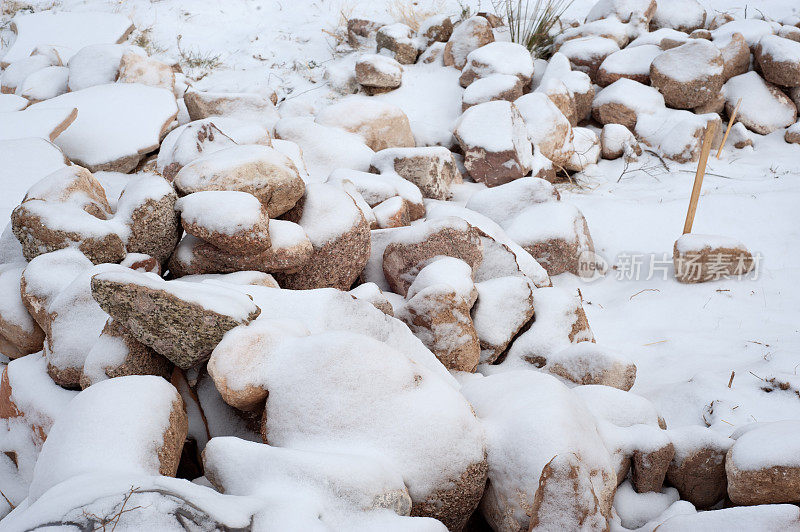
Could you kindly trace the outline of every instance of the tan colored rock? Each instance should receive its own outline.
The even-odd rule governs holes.
[[[730,116],[739,99],[742,100],[736,119],[754,132],[762,135],[766,135],[783,128],[791,126],[797,119],[797,109],[793,102],[780,88],[773,84],[765,81],[755,72],[750,72],[734,77],[727,81],[723,89],[726,100],[725,111]]]
[[[123,54],[120,64],[119,74],[117,82],[124,83],[138,83],[155,87],[164,88],[174,92],[175,86],[175,74],[173,69],[169,65],[154,59],[132,52]]]
[[[710,113],[723,114],[726,100],[722,92],[720,92],[706,103],[694,108],[692,111],[696,114],[700,115]]]
[[[566,56],[570,61],[574,70],[586,72],[594,83],[598,78],[598,69],[605,59],[612,54],[619,51],[620,48],[614,40],[601,37],[589,36],[591,37],[583,37],[567,41],[560,47],[558,51]]]
[[[348,291],[363,270],[369,257],[371,245],[369,225],[352,197],[343,190],[329,184],[320,183],[307,186],[305,195],[291,211],[286,214],[286,219],[299,224],[308,236],[314,249],[310,258],[296,271],[275,274],[281,287],[296,290],[332,287]]]
[[[608,386],[628,392],[634,384],[637,370],[636,365],[625,357],[591,342],[579,342],[547,357],[547,364],[541,369],[578,385],[601,385]]]
[[[462,99],[462,112],[475,105],[491,101],[503,100],[513,102],[523,95],[523,85],[516,76],[499,74],[495,74],[484,78],[479,79],[471,84],[464,92]]]
[[[130,273],[117,272],[101,273],[92,277],[92,295],[102,308],[139,341],[149,346],[183,369],[187,369],[206,360],[213,349],[227,331],[238,325],[248,323],[260,314],[260,309],[246,295],[212,285],[197,284],[189,285],[176,281],[165,282],[130,270]],[[220,312],[204,305],[221,304]],[[206,296],[207,303],[198,303]]]
[[[518,43],[494,41],[474,50],[468,54],[466,63],[459,80],[462,87],[468,87],[476,80],[499,74],[514,76],[518,78],[522,88],[529,88],[534,69],[530,52],[523,46]]]
[[[600,137],[602,158],[612,160],[625,156],[627,160],[631,160],[641,155],[642,150],[633,133],[624,126],[620,124],[606,124],[603,127]]]
[[[453,66],[460,70],[466,65],[467,57],[470,52],[494,41],[494,35],[492,31],[492,26],[486,18],[477,16],[473,16],[463,21],[456,26],[444,49],[444,62],[445,66]]]
[[[621,22],[648,27],[657,9],[657,4],[655,0],[598,0],[587,15],[586,20],[588,22],[607,18],[611,16],[618,18]]]
[[[426,39],[426,46],[429,46],[436,42],[446,43],[452,34],[454,27],[450,16],[443,14],[438,14],[430,17],[422,21],[419,26],[418,35]]]
[[[797,504],[800,500],[800,469],[797,465],[796,458],[798,449],[797,440],[798,421],[788,420],[770,423],[756,424],[752,427],[745,427],[733,435],[736,440],[726,454],[725,465],[728,486],[727,491],[732,503],[739,505],[779,504],[784,503]],[[772,446],[779,444],[779,448],[772,452]]]
[[[376,205],[372,208],[377,221],[377,228],[383,229],[390,228],[401,227],[410,225],[410,217],[407,202],[398,196],[394,196]]]
[[[190,194],[179,199],[174,208],[181,213],[181,224],[187,233],[207,242],[226,253],[237,255],[254,255],[267,250],[271,245],[269,234],[269,218],[263,204],[254,196],[245,192],[233,191],[204,191]]]
[[[402,82],[403,69],[401,64],[392,58],[378,54],[368,54],[360,57],[356,63],[355,68],[356,80],[365,90],[368,94],[372,95],[390,91],[400,86]]]
[[[258,198],[265,207],[270,217],[276,217],[290,210],[304,194],[305,186],[293,161],[287,156],[271,147],[257,145],[233,146],[214,152],[199,158],[184,166],[175,177],[174,184],[179,193],[184,195],[202,191],[214,191],[227,190],[247,192]]]
[[[414,278],[426,261],[437,256],[455,257],[464,261],[475,271],[482,259],[482,245],[476,229],[460,219],[449,218],[441,221],[427,223],[421,226],[401,242],[392,242],[385,248],[382,265],[384,274],[393,292],[405,296]]]
[[[349,291],[349,292],[354,298],[364,300],[369,302],[379,310],[389,316],[394,316],[394,310],[391,303],[380,289],[375,283],[368,282],[359,285]]]
[[[710,30],[704,28],[700,28],[691,32],[689,36],[691,38],[699,39],[712,40],[712,35]]]
[[[716,97],[723,85],[723,58],[717,47],[708,41],[694,39],[682,45],[664,52],[655,58],[651,64],[650,75],[652,85],[659,89],[668,105],[682,109],[690,109],[702,105]]]
[[[787,129],[784,138],[787,143],[791,143],[800,144],[800,127],[797,123]]]
[[[480,363],[490,364],[496,361],[523,327],[530,321],[534,314],[533,296],[531,288],[525,278],[520,276],[506,276],[485,280],[475,284],[478,294],[476,302],[471,311],[472,318],[479,339],[481,351]]]
[[[632,459],[632,483],[635,490],[639,493],[652,492],[660,492],[669,466],[675,453],[673,444],[671,442],[666,445],[654,451],[646,452],[639,450],[634,451]]]
[[[612,123],[623,125],[634,133],[638,118],[642,114],[654,113],[665,107],[664,98],[656,88],[650,87],[626,78],[622,78],[601,90],[594,99],[592,111],[593,118],[604,125]]]
[[[572,146],[573,134],[569,121],[554,103],[542,92],[533,92],[523,96],[514,102],[520,113],[525,123],[528,137],[534,146],[540,150],[542,155],[551,161],[557,167],[564,167],[574,151]]]
[[[25,263],[11,263],[0,265],[0,287],[4,297],[0,301],[0,337],[10,344],[3,352],[11,358],[17,358],[23,355],[36,352],[42,349],[45,336],[42,329],[30,314],[26,308],[20,293],[21,278],[26,265]]]
[[[458,170],[453,155],[446,147],[411,147],[407,148],[391,148],[379,151],[372,157],[371,168],[380,173],[395,173],[414,184],[420,189],[424,197],[443,200],[449,198],[451,185],[461,182],[461,176]]]
[[[709,19],[708,23],[707,28],[712,31],[727,23],[736,20],[730,13],[717,13]]]
[[[202,120],[195,122],[191,122],[167,135],[159,152],[156,165],[157,169],[165,179],[172,182],[182,167],[205,154],[222,149],[235,146],[237,143],[220,130],[211,120]],[[252,142],[271,146],[271,140],[267,133],[262,142]]]
[[[355,95],[343,99],[338,102],[323,109],[316,117],[316,122],[325,126],[338,127],[359,135],[364,138],[366,144],[375,151],[396,147],[412,147],[416,145],[408,118],[400,108],[391,104],[364,96]]]
[[[755,49],[755,58],[766,81],[784,87],[800,87],[800,43],[774,35],[767,35],[762,37]]]
[[[257,94],[249,93],[220,93],[189,91],[183,96],[189,116],[193,121],[215,116],[223,116],[258,122],[266,126],[271,131],[279,118],[278,112],[275,108],[275,101]]]
[[[512,103],[504,101],[494,101],[480,104],[469,108],[461,117],[457,123],[453,133],[464,153],[464,164],[469,174],[475,181],[482,182],[489,186],[497,186],[525,176],[530,170],[532,161],[532,147],[525,128],[525,124],[519,111]]]
[[[409,26],[401,23],[382,26],[376,33],[377,52],[380,53],[384,49],[390,52],[397,61],[402,64],[412,64],[416,62],[419,51],[414,41],[415,33]]]
[[[673,259],[676,278],[681,283],[696,283],[719,279],[732,276],[743,276],[754,268],[753,257],[744,245],[732,239],[726,237],[692,234],[685,234],[675,241]]]
[[[443,488],[436,491],[424,501],[412,503],[411,516],[431,517],[440,521],[451,530],[459,530],[464,529],[470,516],[478,505],[484,492],[488,470],[487,461],[471,463],[459,478],[450,480],[451,487]]]
[[[374,36],[377,31],[382,25],[380,23],[365,19],[352,18],[347,20],[347,28],[348,42],[350,46],[356,48],[364,44],[370,37]]]

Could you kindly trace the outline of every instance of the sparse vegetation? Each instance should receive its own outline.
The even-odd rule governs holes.
[[[167,51],[167,49],[154,40],[152,36],[152,25],[141,29],[137,29],[131,38],[130,42],[133,44],[142,48],[150,55],[155,55],[163,53]]]
[[[505,19],[509,29],[512,41],[523,45],[530,50],[535,57],[548,58],[552,53],[554,35],[552,31],[567,8],[572,4],[572,0],[495,0],[494,7],[497,14]]]
[[[221,54],[215,54],[208,52],[200,52],[196,50],[186,50],[181,47],[181,43],[182,35],[177,35],[177,47],[180,57],[180,63],[183,68],[191,72],[194,78],[199,79],[207,75],[214,69],[218,67],[222,64],[221,58]]]
[[[443,12],[444,8],[444,4],[443,0],[437,0],[432,4],[430,9],[422,9],[416,1],[410,0],[394,0],[388,4],[387,10],[390,16],[395,20],[404,24],[417,31],[424,20],[432,16]]]

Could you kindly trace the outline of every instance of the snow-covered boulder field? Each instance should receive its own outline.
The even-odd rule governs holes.
[[[800,10],[793,0],[769,0],[748,8],[730,0],[606,0],[493,2],[440,0],[186,2],[33,0],[0,4],[0,530],[535,531],[800,530],[800,368],[797,204],[800,200]]]

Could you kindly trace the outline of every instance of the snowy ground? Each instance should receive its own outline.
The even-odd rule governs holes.
[[[697,424],[712,401],[723,400],[731,410],[706,420],[725,433],[741,423],[800,417],[796,396],[766,395],[758,389],[762,379],[781,373],[798,374],[800,288],[792,281],[800,272],[800,231],[796,206],[800,198],[800,146],[785,144],[781,132],[756,139],[755,149],[725,149],[720,160],[711,156],[693,232],[725,235],[740,240],[760,257],[756,274],[752,278],[683,286],[673,279],[671,261],[673,241],[680,235],[694,175],[694,165],[667,162],[669,169],[649,153],[626,168],[622,160],[602,162],[578,177],[575,185],[560,186],[563,198],[578,205],[586,217],[598,253],[613,267],[604,279],[587,282],[567,273],[554,279],[556,286],[581,290],[589,320],[599,342],[625,350],[639,367],[634,391],[655,401],[670,425]],[[398,4],[387,0],[303,0],[296,2],[245,0],[150,1],[59,0],[54,10],[97,10],[129,14],[137,29],[133,38],[156,56],[172,60],[201,59],[191,71],[198,89],[249,92],[275,89],[282,100],[282,113],[319,108],[342,96],[335,90],[344,72],[352,70],[353,55],[334,36],[345,16],[392,20]],[[383,97],[403,107],[414,124],[424,120],[434,130],[460,114],[457,79],[442,70],[409,65],[403,87]],[[418,1],[419,11],[460,13],[463,8],[491,10],[490,2]],[[798,7],[790,0],[759,1],[757,8],[775,19],[798,13]],[[736,0],[702,1],[712,11],[742,14],[749,3]],[[576,0],[566,15],[580,19],[594,3],[590,0]],[[5,195],[0,201],[0,212],[10,212],[21,198]],[[53,1],[31,2],[37,9],[50,7]],[[0,35],[6,41],[10,35],[6,26]],[[731,371],[736,375],[729,390]]]

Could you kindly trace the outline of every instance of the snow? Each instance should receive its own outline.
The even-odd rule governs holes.
[[[101,85],[115,82],[119,73],[120,62],[124,53],[133,47],[120,44],[92,44],[82,48],[70,58],[67,64],[69,71],[68,87],[72,91],[77,91],[97,85]]]
[[[344,191],[327,183],[312,183],[307,186],[303,206],[302,215],[298,221],[313,245],[318,248],[346,233],[362,220],[362,215],[351,197]]]
[[[665,107],[664,99],[660,92],[654,88],[626,78],[621,78],[598,92],[593,102],[593,107],[596,108],[602,105],[610,103],[616,103],[623,104],[636,112],[637,116],[643,113],[654,113]]]
[[[473,16],[464,20],[456,26],[448,42],[452,47],[451,52],[454,59],[455,67],[460,69],[466,62],[468,54],[479,47],[481,43],[476,37],[476,34],[482,34],[486,29],[490,29],[489,23],[485,18],[477,16]]]
[[[47,109],[36,107],[40,104],[35,104],[21,111],[9,112],[0,114],[0,141],[5,140],[23,139],[30,137],[37,137],[52,141],[61,134],[64,128],[73,125],[77,115],[75,108],[66,105]]]
[[[660,46],[662,41],[667,40],[674,41],[678,43],[684,43],[689,41],[689,38],[687,34],[670,28],[662,28],[652,32],[642,34],[628,44],[628,48],[632,47],[636,47],[644,45],[655,45]]]
[[[800,467],[800,442],[797,437],[800,426],[800,422],[792,420],[767,423],[758,423],[751,427],[743,427],[739,429],[739,433],[734,433],[732,437],[736,440],[732,447],[728,458],[732,467],[746,471],[755,471],[777,466],[792,468]]]
[[[754,122],[771,132],[776,129],[788,127],[796,121],[796,110],[778,100],[770,91],[765,81],[755,72],[751,71],[731,78],[723,86],[722,93],[729,105],[735,106],[739,99],[743,99],[739,111],[740,117],[747,117],[749,122]]]
[[[583,379],[587,379],[591,382],[601,382],[607,378],[607,373],[615,371],[619,368],[624,368],[632,363],[630,359],[616,350],[601,346],[592,342],[580,342],[555,352],[547,357],[547,363],[542,369],[553,374],[580,384]]]
[[[474,72],[478,78],[484,78],[494,74],[512,75],[522,79],[530,79],[534,72],[534,65],[529,51],[522,45],[511,42],[492,42],[470,52],[466,57],[467,63],[463,70]]]
[[[558,200],[558,194],[552,184],[540,178],[525,177],[497,187],[487,188],[474,193],[467,202],[466,207],[490,218],[502,226],[508,223],[531,205],[545,202]]]
[[[12,92],[30,75],[44,68],[54,65],[52,59],[44,55],[39,54],[26,57],[14,62],[5,68],[0,76],[0,84],[3,88]]]
[[[521,159],[524,164],[532,157],[530,143],[525,150],[525,142],[519,143],[519,126],[522,122],[516,109],[510,102],[502,101],[492,101],[473,106],[463,113],[456,125],[456,131],[458,136],[464,144],[470,147],[479,147],[491,152],[499,152],[519,149],[522,155]],[[522,133],[523,139],[526,134]]]
[[[675,449],[674,462],[680,464],[696,452],[703,449],[712,449],[724,454],[730,448],[734,441],[726,436],[708,428],[699,426],[687,426],[670,429],[669,433],[669,437]]]
[[[781,37],[774,35],[766,35],[757,42],[761,48],[762,54],[770,57],[772,61],[781,62],[786,62],[792,64],[796,64],[800,59],[800,42]]]
[[[653,59],[652,66],[664,75],[677,82],[686,83],[696,80],[707,80],[714,76],[721,75],[723,70],[723,66],[719,49],[709,41],[704,39],[691,39],[684,44],[661,53]]]
[[[714,235],[707,235],[692,233],[680,235],[676,242],[676,248],[679,253],[695,252],[699,252],[705,249],[729,248],[746,250],[743,244],[732,238],[726,236]]]
[[[43,12],[17,15],[13,19],[17,38],[0,59],[0,66],[5,66],[10,63],[31,55],[36,47],[46,44],[56,48],[61,59],[65,63],[84,46],[101,43],[116,43],[125,38],[132,28],[130,19],[122,14],[85,12],[63,12],[59,13]]]
[[[624,481],[617,489],[614,499],[614,508],[620,516],[622,526],[628,529],[639,529],[662,514],[674,503],[680,499],[677,489],[671,487],[665,488],[660,492],[653,492],[637,493],[629,481]]]
[[[497,99],[503,92],[512,91],[520,82],[519,78],[513,75],[497,74],[494,74],[478,79],[469,85],[463,95],[463,103],[466,105],[474,105]]]
[[[181,213],[182,219],[188,223],[198,225],[209,231],[229,235],[233,235],[244,230],[250,230],[266,216],[261,203],[255,196],[246,192],[232,191],[203,191],[193,193],[178,199],[174,208]]]
[[[0,94],[0,113],[4,113],[17,111],[21,111],[28,105],[28,101],[24,98],[13,94]]]
[[[324,180],[331,172],[339,168],[349,168],[362,171],[367,171],[374,152],[365,143],[361,136],[336,127],[323,126],[309,117],[282,118],[275,126],[276,135],[280,138],[296,143],[302,150],[311,181],[319,182]]]
[[[8,219],[13,208],[21,202],[29,187],[51,173],[66,166],[65,158],[60,149],[50,142],[41,138],[24,138],[11,140],[0,140],[0,159],[3,163],[0,167],[0,180],[3,184],[5,200],[0,205],[0,215],[4,220]]]
[[[775,33],[775,24],[777,24],[754,18],[744,18],[729,22],[712,31],[712,40],[719,46],[723,46],[730,41],[734,33],[741,33],[750,48],[754,48],[762,37],[766,35],[770,35]]]
[[[719,115],[713,113],[698,115],[688,111],[670,109],[666,108],[654,113],[646,113],[639,115],[636,123],[635,132],[638,138],[646,144],[657,149],[664,156],[686,160],[690,160],[693,154],[699,156],[702,139],[702,134],[698,135],[697,131],[704,131],[712,120],[719,120]],[[716,130],[720,129],[719,123]]]
[[[204,91],[197,94],[202,101],[209,101],[214,102],[213,107],[224,117],[257,123],[271,132],[280,116],[271,101],[261,94],[246,92],[210,92]]]
[[[52,99],[32,105],[25,111],[78,108],[78,116],[66,131],[59,136],[56,143],[72,161],[83,165],[96,166],[107,164],[122,158],[146,153],[158,147],[161,135],[167,123],[173,119],[177,112],[176,100],[169,90],[137,84],[116,83],[95,86],[78,91],[67,93]]]
[[[559,52],[567,57],[571,60],[593,61],[598,57],[604,57],[619,51],[620,47],[614,40],[603,37],[591,36],[567,40],[559,49]]]
[[[421,268],[408,289],[406,296],[409,300],[422,291],[438,285],[443,285],[452,290],[470,304],[474,301],[475,286],[472,279],[472,268],[462,260],[452,257],[440,256],[429,260],[427,264]]]
[[[155,274],[138,272],[125,268],[96,274],[92,277],[102,281],[139,286],[152,290],[164,291],[174,297],[187,303],[197,305],[208,311],[227,316],[237,321],[245,321],[258,309],[251,299],[235,290],[229,289],[220,285],[215,285],[207,283],[189,283],[181,281],[165,281]]]
[[[702,28],[707,18],[706,9],[696,0],[673,0],[670,2],[657,7],[652,19],[652,23],[657,27],[679,29],[683,28],[687,31],[692,28]]]
[[[475,305],[472,310],[472,318],[477,333],[480,340],[493,346],[502,345],[510,340],[513,334],[525,324],[521,318],[526,315],[532,307],[530,302],[531,290],[529,283],[525,278],[517,276],[506,276],[482,281],[475,284],[478,296]],[[483,354],[481,362],[485,362]]]
[[[38,326],[37,326],[24,306],[20,297],[20,278],[27,263],[13,263],[9,264],[0,264],[0,299],[0,318],[2,321],[17,327],[27,334],[33,334]]]
[[[610,73],[634,75],[649,75],[651,63],[655,57],[663,52],[658,46],[649,44],[638,46],[630,46],[607,56],[600,65],[601,69]]]
[[[419,188],[411,182],[404,179],[394,172],[392,163],[392,171],[388,173],[376,174],[344,169],[335,170],[327,178],[328,183],[340,183],[346,180],[351,182],[369,205],[376,205],[394,196],[398,196],[414,204],[422,204],[423,198]],[[372,163],[376,162],[377,154]],[[383,149],[380,153],[387,151]]]
[[[17,93],[22,96],[31,101],[38,101],[48,99],[62,94],[68,91],[67,85],[69,73],[69,68],[61,66],[49,66],[35,72],[28,76],[17,88]]]
[[[158,451],[164,440],[163,434],[169,425],[169,416],[173,402],[178,398],[176,389],[162,378],[153,376],[125,376],[97,383],[77,395],[58,418],[49,433],[35,468],[29,496],[33,502],[55,485],[81,474],[92,472],[138,472],[158,474]]]
[[[578,396],[597,419],[606,421],[617,427],[628,427],[636,425],[642,425],[659,426],[659,415],[653,403],[639,395],[608,386],[600,385],[585,385],[571,389],[572,393]]]
[[[735,507],[693,514],[677,515],[663,522],[658,528],[659,532],[677,532],[687,530],[692,530],[698,532],[712,532],[735,529],[744,530],[792,530],[797,528],[797,522],[800,517],[800,510],[797,506],[785,504],[776,504],[774,505],[760,505],[745,507]]]
[[[573,205],[561,202],[543,202],[526,207],[521,213],[503,227],[512,239],[524,247],[539,242],[556,239],[563,239],[567,241],[574,241],[582,228],[581,220],[582,216],[579,210]]]

